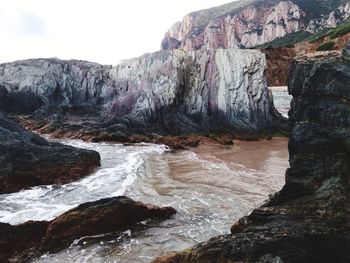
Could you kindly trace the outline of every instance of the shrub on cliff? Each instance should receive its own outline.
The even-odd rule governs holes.
[[[322,51],[333,50],[335,45],[335,42],[333,41],[328,41],[330,42],[326,42],[319,46],[316,50],[317,51]]]

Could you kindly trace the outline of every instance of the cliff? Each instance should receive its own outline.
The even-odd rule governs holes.
[[[185,50],[195,50],[203,48],[252,48],[275,40],[286,36],[293,33],[304,32],[315,33],[325,28],[335,27],[345,21],[350,15],[350,4],[345,0],[335,0],[331,1],[321,0],[310,0],[306,1],[302,0],[257,0],[243,1],[243,0],[212,8],[191,13],[184,17],[183,21],[176,24],[168,30],[162,41],[161,48],[165,50],[181,48]]]
[[[347,49],[343,51],[343,56],[331,59],[327,58],[311,58],[294,62],[292,66],[292,73],[289,79],[289,91],[293,96],[292,107],[289,113],[292,127],[289,143],[290,159],[290,167],[286,173],[286,183],[282,190],[276,194],[260,208],[256,209],[248,216],[242,218],[231,227],[231,235],[215,237],[188,250],[171,256],[159,258],[153,261],[159,263],[170,262],[174,263],[187,262],[291,262],[350,262],[350,256],[348,250],[350,242],[350,194],[349,176],[350,172],[349,136],[350,128],[349,118],[350,114],[350,92],[348,86],[350,79],[350,44]]]
[[[124,140],[131,136],[155,134],[174,135],[189,133],[201,134],[210,133],[259,136],[286,130],[286,122],[275,109],[269,95],[264,74],[266,67],[265,55],[258,51],[249,50],[217,49],[219,50],[185,52],[181,50],[158,52],[122,62],[116,67],[107,66],[81,61],[63,61],[55,59],[43,59],[20,61],[0,65],[0,80],[3,90],[0,94],[0,100],[6,101],[5,110],[15,114],[32,114],[33,119],[51,131],[74,132],[81,137],[88,136],[105,139]],[[44,121],[44,115],[48,121]]]

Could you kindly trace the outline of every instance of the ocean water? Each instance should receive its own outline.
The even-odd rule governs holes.
[[[170,151],[165,145],[143,144],[125,146],[121,144],[99,143],[89,143],[77,140],[59,140],[63,143],[81,148],[94,149],[101,154],[101,167],[90,175],[76,182],[59,186],[40,186],[12,194],[0,195],[0,222],[18,224],[31,220],[50,220],[72,208],[82,203],[112,196],[125,195],[135,200],[162,206],[172,206],[179,212],[171,219],[161,222],[143,222],[139,225],[122,233],[114,233],[96,238],[84,237],[76,241],[67,249],[56,254],[46,254],[32,262],[149,262],[154,258],[170,251],[180,251],[217,235],[229,233],[230,226],[240,217],[248,214],[267,199],[269,195],[281,189],[284,183],[285,170],[288,166],[287,138],[275,138],[269,141],[247,142],[236,141],[234,146],[206,145],[183,151]]]
[[[288,118],[288,112],[290,107],[290,103],[292,98],[292,96],[288,94],[288,88],[285,86],[281,86],[283,87],[270,87],[270,88],[272,91],[274,100],[274,104],[276,108],[284,117]]]

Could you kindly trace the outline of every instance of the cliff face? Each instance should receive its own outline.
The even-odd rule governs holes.
[[[46,59],[19,61],[0,65],[0,83],[6,88],[0,95],[0,100],[7,100],[6,110],[11,112],[30,113],[40,117],[46,114],[51,114],[50,122],[61,122],[58,126],[62,127],[62,119],[74,113],[85,117],[94,117],[96,121],[92,126],[80,119],[74,119],[75,128],[80,125],[81,129],[89,129],[93,126],[102,132],[123,134],[128,136],[134,134],[145,134],[154,132],[168,134],[218,132],[262,134],[284,129],[283,119],[275,110],[268,93],[264,72],[266,68],[265,56],[260,51],[220,50],[184,52],[180,50],[172,51],[162,51],[145,55],[141,58],[124,61],[116,67],[104,66],[92,63],[79,61],[65,61]]]
[[[292,107],[289,113],[291,123],[293,127],[290,137],[289,145],[290,157],[290,167],[286,173],[286,183],[282,190],[261,207],[255,210],[248,216],[242,218],[231,227],[231,235],[215,237],[184,252],[154,260],[158,263],[171,262],[206,262],[346,262],[350,261],[348,250],[350,242],[350,186],[349,182],[350,166],[350,142],[349,138],[350,126],[349,118],[350,114],[350,91],[348,87],[350,80],[350,44],[341,57],[330,59],[316,58],[294,62],[292,66],[292,73],[289,80],[289,91],[293,96]]]
[[[343,0],[325,1],[311,0],[307,1],[299,0],[267,0],[261,1],[258,0],[254,1],[240,1],[213,8],[192,13],[184,17],[182,23],[177,23],[166,33],[160,48],[167,50],[181,48],[185,50],[195,50],[203,48],[251,48],[274,40],[285,36],[294,32],[305,31],[314,33],[326,27],[334,27],[346,20],[350,15],[350,4]]]

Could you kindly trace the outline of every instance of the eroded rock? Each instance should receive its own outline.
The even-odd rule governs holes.
[[[140,202],[136,202],[126,197],[113,197],[83,204],[63,214],[50,222],[45,221],[35,222],[31,221],[23,224],[14,226],[0,223],[0,258],[1,262],[27,262],[34,257],[39,257],[42,253],[58,251],[72,244],[74,240],[84,237],[112,233],[116,235],[120,232],[131,228],[142,221],[147,220],[164,220],[169,218],[176,213],[176,210],[170,207],[165,207],[161,208],[153,205],[146,205]]]
[[[56,250],[71,244],[76,239],[82,237],[126,230],[137,223],[147,219],[159,219],[164,220],[176,213],[176,210],[170,207],[161,208],[151,205],[146,205],[140,202],[136,202],[126,197],[113,197],[83,204],[67,212],[53,220],[49,225],[43,242],[43,249],[49,251]]]
[[[98,153],[94,151],[79,149],[57,143],[52,143],[47,141],[41,137],[26,130],[16,123],[9,120],[0,114],[0,194],[9,193],[18,191],[24,188],[40,185],[55,184],[61,184],[71,182],[89,174],[93,170],[100,165],[100,157]]]
[[[64,61],[53,59],[44,59],[20,61],[0,65],[0,84],[5,86],[10,96],[16,96],[20,92],[38,97],[45,104],[33,113],[32,118],[42,131],[53,132],[60,134],[74,134],[80,138],[103,139],[117,141],[128,141],[128,137],[142,135],[153,135],[210,134],[208,133],[254,136],[264,136],[287,131],[286,120],[276,111],[269,96],[264,72],[266,68],[265,56],[259,51],[251,50],[217,49],[219,50],[183,52],[183,50],[163,51],[145,55],[139,58],[124,61],[115,67],[105,66],[82,61]]]
[[[286,171],[286,183],[282,190],[273,196],[266,204],[255,210],[248,216],[242,218],[231,227],[231,235],[218,236],[211,239],[183,252],[156,259],[154,262],[160,263],[231,262],[342,262],[350,262],[349,246],[350,242],[350,186],[349,182],[350,166],[350,120],[350,91],[349,87],[350,79],[350,63],[341,56],[333,59],[321,58],[316,58],[294,62],[292,66],[292,73],[289,80],[289,91],[293,96],[292,107],[289,115],[293,127],[290,137],[289,146],[291,167]]]

